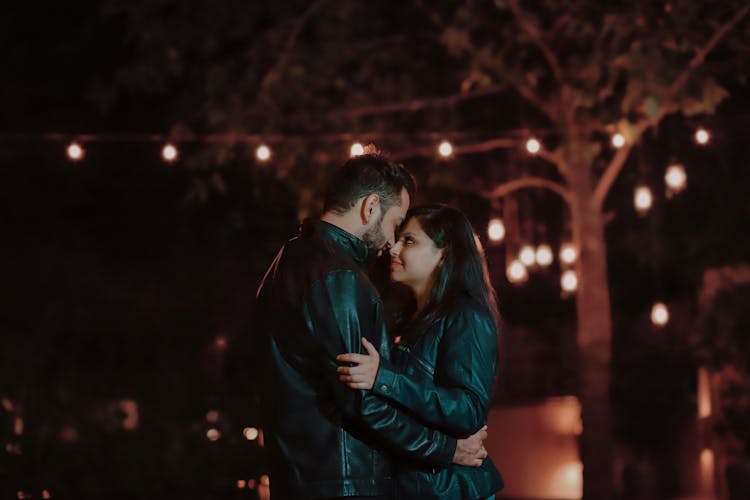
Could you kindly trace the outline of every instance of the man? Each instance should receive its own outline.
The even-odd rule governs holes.
[[[257,295],[255,327],[256,353],[262,374],[259,378],[265,439],[270,459],[271,494],[273,499],[331,498],[387,498],[392,494],[391,469],[386,453],[404,453],[437,466],[452,463],[478,466],[486,455],[482,442],[487,433],[483,430],[461,441],[419,424],[407,414],[369,392],[351,390],[338,381],[336,355],[348,352],[361,352],[363,336],[376,346],[381,357],[391,358],[381,301],[363,269],[369,254],[379,252],[394,243],[395,231],[406,214],[414,188],[413,178],[403,167],[377,155],[364,155],[348,160],[330,182],[322,219],[303,223],[300,235],[285,244],[266,273]]]

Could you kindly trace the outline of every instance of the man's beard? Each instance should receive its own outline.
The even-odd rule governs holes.
[[[370,252],[371,256],[379,255],[384,249],[388,241],[388,239],[382,230],[383,212],[381,212],[373,227],[363,234],[362,239],[366,244]]]

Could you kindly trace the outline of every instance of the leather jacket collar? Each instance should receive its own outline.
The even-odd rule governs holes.
[[[306,237],[316,234],[320,237],[327,243],[334,244],[362,267],[366,264],[368,257],[368,247],[364,241],[352,234],[332,224],[321,220],[311,219],[307,219],[302,223],[301,230],[301,236]]]

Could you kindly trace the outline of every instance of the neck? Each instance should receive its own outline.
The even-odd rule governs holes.
[[[431,283],[422,283],[424,284],[412,286],[412,291],[415,297],[417,304],[417,313],[421,312],[424,308],[428,299],[431,288]]]
[[[362,224],[358,219],[356,214],[351,211],[341,214],[329,211],[323,214],[320,219],[323,221],[338,227],[361,239],[363,236]]]

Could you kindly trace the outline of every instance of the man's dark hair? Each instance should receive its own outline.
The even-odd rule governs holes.
[[[380,197],[383,214],[392,206],[401,204],[401,192],[404,187],[412,198],[416,188],[414,177],[401,165],[379,154],[366,154],[351,158],[334,174],[329,183],[325,198],[324,211],[331,211],[341,214],[352,208],[359,199],[370,194],[376,194]]]

